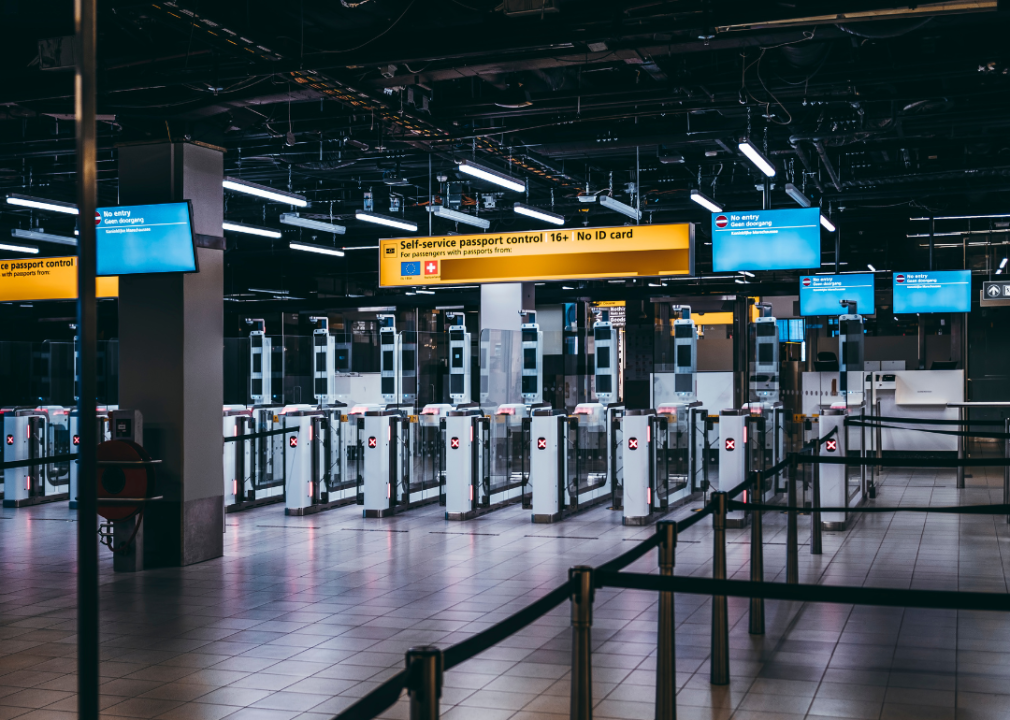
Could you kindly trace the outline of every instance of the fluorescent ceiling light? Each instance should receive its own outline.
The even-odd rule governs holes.
[[[11,235],[16,238],[29,239],[66,245],[77,246],[78,242],[76,238],[48,233],[42,232],[43,231],[18,229],[11,230]]]
[[[525,183],[518,180],[505,174],[474,163],[468,160],[463,160],[459,165],[458,169],[461,172],[486,181],[517,192],[523,192],[527,189]]]
[[[734,281],[735,283],[740,284],[749,284],[749,282],[738,278],[737,277]]]
[[[1001,269],[997,269],[995,273],[997,275],[998,275],[1002,274],[1003,270]]]
[[[836,232],[836,227],[827,217],[822,214],[820,217],[820,223],[824,228],[830,232]]]
[[[520,202],[516,202],[513,208],[515,212],[526,216],[556,225],[563,225],[565,220],[563,215],[558,214],[535,207],[524,204]]]
[[[872,272],[876,272],[876,268],[871,264],[869,262],[867,265],[868,269]]]
[[[224,221],[222,226],[224,230],[264,237],[278,239],[282,237],[282,233],[271,229],[228,221]]]
[[[433,295],[435,294],[435,292],[431,290],[421,289],[417,289],[414,291],[418,294],[422,294]]]
[[[637,220],[641,220],[641,211],[629,205],[618,201],[607,195],[601,195],[599,198],[599,205]]]
[[[345,253],[341,250],[333,247],[324,246],[293,241],[289,243],[289,249],[339,257],[343,257]]]
[[[276,295],[289,295],[289,290],[272,289],[254,288],[248,288],[249,292],[253,292],[269,294]]]
[[[458,223],[470,225],[484,229],[489,229],[490,223],[488,220],[447,208],[441,205],[428,206],[429,212],[438,217]]]
[[[418,227],[416,223],[411,222],[375,213],[358,210],[355,214],[356,219],[372,223],[401,229],[413,232],[417,231]]]
[[[341,235],[346,232],[346,227],[341,225],[301,217],[298,213],[284,213],[280,215],[280,222],[284,224],[322,231]]]
[[[752,278],[756,276],[752,273],[748,271],[739,271],[746,276]]]
[[[76,215],[78,214],[78,209],[75,204],[59,201],[51,200],[13,193],[6,197],[7,204],[62,213]]]
[[[997,7],[997,0],[947,0],[913,5],[909,4],[887,9],[864,10],[759,21],[730,25],[716,26],[716,32],[740,31],[840,23],[922,17],[931,15],[954,14],[989,11],[995,11]]]
[[[777,174],[774,166],[760,150],[748,140],[744,140],[738,144],[738,148],[762,173],[768,177],[773,177]]]
[[[696,189],[692,189],[690,195],[690,199],[712,212],[723,212],[723,207]]]
[[[370,250],[379,249],[379,246],[357,246],[351,247],[345,246],[342,248],[344,251],[365,250]]]
[[[1008,259],[1009,258],[1005,257],[1001,260],[999,267],[1001,269],[1005,267],[1007,265]]]
[[[35,246],[23,245],[8,243],[4,243],[0,242],[0,251],[21,252],[31,254],[39,254],[39,248]]]
[[[226,189],[300,207],[305,207],[309,204],[304,196],[279,190],[266,186],[231,177],[224,177],[222,186]]]
[[[798,204],[802,207],[810,207],[812,203],[810,199],[792,183],[786,183],[784,187],[785,192]]]
[[[562,289],[565,290],[574,290],[574,287],[568,286],[562,286]]]

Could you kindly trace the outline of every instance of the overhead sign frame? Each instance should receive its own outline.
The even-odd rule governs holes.
[[[399,287],[580,279],[694,275],[694,223],[656,225],[639,225],[593,228],[566,228],[550,230],[384,239],[379,242],[379,287]]]

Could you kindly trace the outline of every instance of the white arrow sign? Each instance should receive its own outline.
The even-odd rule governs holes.
[[[998,297],[1001,295],[1000,289],[998,285],[993,284],[988,287],[987,292],[988,295],[993,298]]]

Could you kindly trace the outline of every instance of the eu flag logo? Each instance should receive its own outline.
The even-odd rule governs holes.
[[[421,266],[420,262],[416,261],[414,262],[401,262],[401,276],[419,276],[421,273]]]

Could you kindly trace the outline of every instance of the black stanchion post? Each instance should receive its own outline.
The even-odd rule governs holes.
[[[1010,504],[1010,466],[1005,465],[1003,468],[1003,504],[1006,505]],[[1003,438],[1003,459],[1010,459],[1010,438]],[[1004,431],[1010,436],[1010,418],[1003,423]],[[1010,515],[1007,515],[1007,523],[1010,524]]]
[[[675,720],[676,716],[675,622],[674,601],[674,592],[659,592],[659,604],[655,719],[660,720]],[[661,576],[670,577],[674,574],[677,527],[675,522],[661,522],[656,524],[659,538],[659,568]]]
[[[963,435],[959,435],[957,439],[958,446],[957,449],[959,461],[963,461],[965,457],[965,452],[967,441],[967,437]],[[959,465],[957,469],[956,480],[956,487],[962,490],[965,486],[965,469],[964,465]],[[959,422],[958,429],[966,432],[967,428],[964,422],[965,416],[965,407],[958,407],[958,418]],[[1003,501],[1006,502],[1006,497]]]
[[[716,685],[729,685],[728,609],[726,596],[712,596],[711,656],[710,683]],[[715,492],[712,497],[715,507],[713,515],[714,542],[713,553],[713,579],[727,579],[726,534],[727,498],[726,492]]]
[[[572,618],[572,654],[570,720],[591,720],[592,716],[591,640],[592,614],[592,605],[594,597],[593,576],[593,568],[585,566],[577,566],[569,570],[569,579],[575,582],[571,598]]]
[[[410,720],[437,720],[440,716],[440,698],[442,689],[444,665],[442,650],[433,646],[420,646],[408,650],[406,654],[406,666],[412,673],[407,687],[410,699]]]
[[[810,550],[811,554],[822,554],[822,532],[820,506],[821,506],[820,487],[820,463],[814,463],[812,471],[812,501],[811,524],[811,537]],[[814,447],[814,456],[819,458],[820,452],[820,442],[818,441]]]
[[[787,552],[786,569],[786,583],[793,584],[798,584],[798,539],[797,516],[797,472],[798,456],[794,454],[790,459],[788,474],[788,492],[787,496],[788,506],[793,509],[787,510],[787,539],[786,548]]]
[[[751,519],[750,578],[751,582],[763,582],[764,578],[763,567],[763,542],[762,511],[754,508],[751,512]],[[764,635],[765,629],[764,598],[751,598],[749,611],[749,634]],[[759,473],[754,473],[755,477],[751,487],[757,487],[760,480]]]

